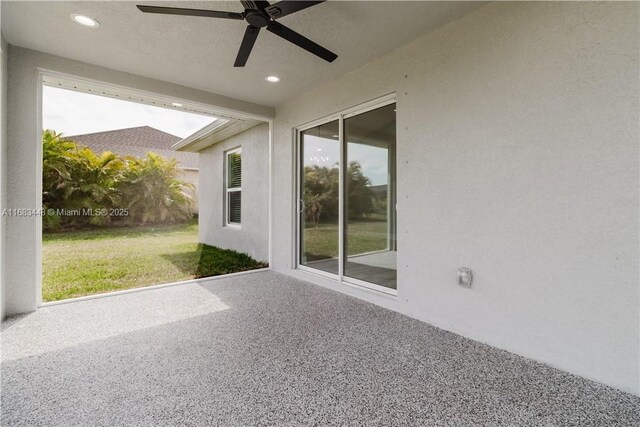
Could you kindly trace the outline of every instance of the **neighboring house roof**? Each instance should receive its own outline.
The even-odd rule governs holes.
[[[148,126],[136,127],[79,135],[65,136],[65,138],[85,145],[97,153],[109,151],[119,155],[140,157],[144,157],[147,152],[151,151],[164,157],[177,159],[180,167],[184,169],[198,169],[198,153],[177,152],[171,146],[182,139],[176,136]]]

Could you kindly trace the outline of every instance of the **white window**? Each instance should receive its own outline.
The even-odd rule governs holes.
[[[226,152],[226,156],[225,166],[226,170],[225,177],[225,225],[233,227],[239,227],[241,223],[241,209],[242,165],[242,155],[241,148],[237,148]]]

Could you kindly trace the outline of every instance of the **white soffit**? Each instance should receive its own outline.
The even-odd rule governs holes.
[[[198,152],[203,149],[225,140],[231,137],[255,126],[263,122],[255,120],[241,120],[235,119],[222,122],[214,122],[208,125],[191,135],[178,142],[171,147],[178,151]]]
[[[62,75],[54,73],[48,73],[44,71],[42,80],[43,84],[47,86],[80,92],[148,105],[165,108],[197,114],[209,116],[216,119],[223,120],[224,118],[231,119],[216,111],[215,107],[202,104],[196,104],[190,101],[175,98],[171,98],[151,93],[144,92],[130,88],[118,86],[110,85],[106,83],[90,81]],[[177,103],[181,105],[173,105]]]

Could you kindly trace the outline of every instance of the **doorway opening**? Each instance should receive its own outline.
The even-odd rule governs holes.
[[[200,243],[198,232],[199,202],[199,153],[176,151],[176,145],[197,131],[226,123],[233,118],[222,117],[206,107],[178,99],[168,99],[123,88],[116,88],[57,75],[44,75],[42,83],[42,200],[43,206],[42,231],[42,302],[48,302],[114,291],[175,282],[261,267],[265,265],[239,253]]]

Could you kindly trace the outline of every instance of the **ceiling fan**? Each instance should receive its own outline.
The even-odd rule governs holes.
[[[233,67],[244,67],[251,52],[261,28],[266,27],[267,30],[280,37],[329,62],[333,62],[337,57],[337,55],[278,22],[276,20],[325,1],[302,1],[284,0],[272,5],[267,1],[240,1],[245,9],[242,13],[196,9],[136,5],[141,12],[149,13],[205,17],[238,20],[245,20],[248,24]]]

